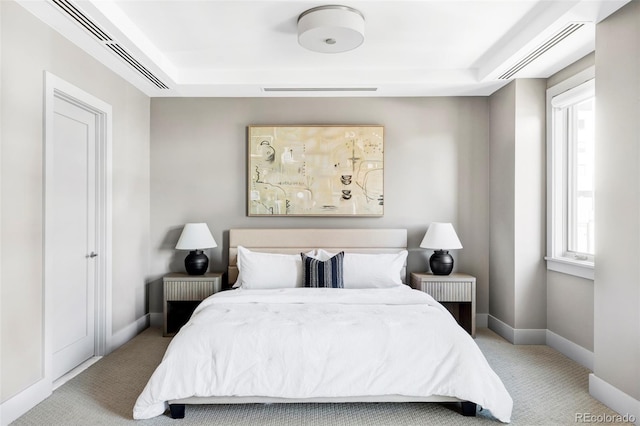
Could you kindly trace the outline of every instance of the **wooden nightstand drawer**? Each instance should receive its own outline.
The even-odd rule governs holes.
[[[178,301],[183,300],[200,301],[220,290],[220,280],[197,281],[173,280],[168,281],[164,280],[164,294],[165,300]]]
[[[472,281],[462,282],[432,281],[421,281],[419,290],[427,293],[433,297],[438,301],[445,302],[472,302]]]

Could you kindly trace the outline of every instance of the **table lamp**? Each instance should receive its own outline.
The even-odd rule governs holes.
[[[208,268],[209,259],[204,253],[202,249],[218,247],[206,223],[187,223],[184,228],[177,243],[175,248],[179,250],[191,250],[185,259],[185,266],[186,270],[189,275],[204,275]]]
[[[434,275],[449,275],[453,269],[454,260],[447,250],[456,249],[461,249],[462,245],[451,223],[445,223],[433,222],[430,225],[420,245],[421,248],[433,249],[434,252],[429,261],[429,265],[431,270]]]

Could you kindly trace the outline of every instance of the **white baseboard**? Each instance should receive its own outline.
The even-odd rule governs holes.
[[[496,318],[491,315],[488,315],[488,328],[495,332],[513,344],[522,345],[542,345],[546,344],[546,329],[515,329],[507,324]]]
[[[521,345],[546,345],[546,329],[515,329],[515,339],[514,343]]]
[[[145,329],[149,327],[149,314],[147,314],[142,317],[138,319],[134,322],[124,327],[124,328],[113,334],[110,340],[110,345],[109,352],[113,351],[127,342],[137,335]]]
[[[53,389],[54,391],[64,384],[78,375],[103,358],[102,356],[97,356],[91,358],[70,371],[58,379],[53,382]]]
[[[488,323],[487,327],[501,336],[513,344],[544,344],[551,347],[566,356],[592,371],[593,371],[594,357],[593,352],[588,350],[565,338],[547,329],[515,329],[495,317],[488,315]]]
[[[613,419],[605,423],[617,423],[632,422],[636,425],[640,425],[640,401],[635,399],[631,396],[620,390],[591,373],[589,376],[589,394],[621,415],[621,419]],[[589,413],[595,415],[599,413]]]
[[[52,391],[52,383],[46,380],[42,379],[4,402],[0,406],[0,425],[5,426],[14,421],[51,395]]]
[[[496,333],[511,343],[514,343],[514,329],[505,323],[491,315],[488,315],[488,328]]]
[[[593,371],[594,360],[594,356],[593,352],[588,350],[581,346],[549,330],[546,330],[546,344],[564,355],[580,364],[591,371]]]

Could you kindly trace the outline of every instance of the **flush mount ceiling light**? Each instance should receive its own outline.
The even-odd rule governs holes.
[[[364,17],[361,12],[348,6],[334,5],[327,5],[313,8],[302,13],[298,18],[298,40],[300,45],[312,51],[324,53],[338,53],[348,51],[356,48],[364,42]]]

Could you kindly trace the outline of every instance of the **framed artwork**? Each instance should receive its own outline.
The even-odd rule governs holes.
[[[384,205],[383,177],[384,173],[384,127],[377,125],[311,126],[248,126],[248,216],[382,216]]]

